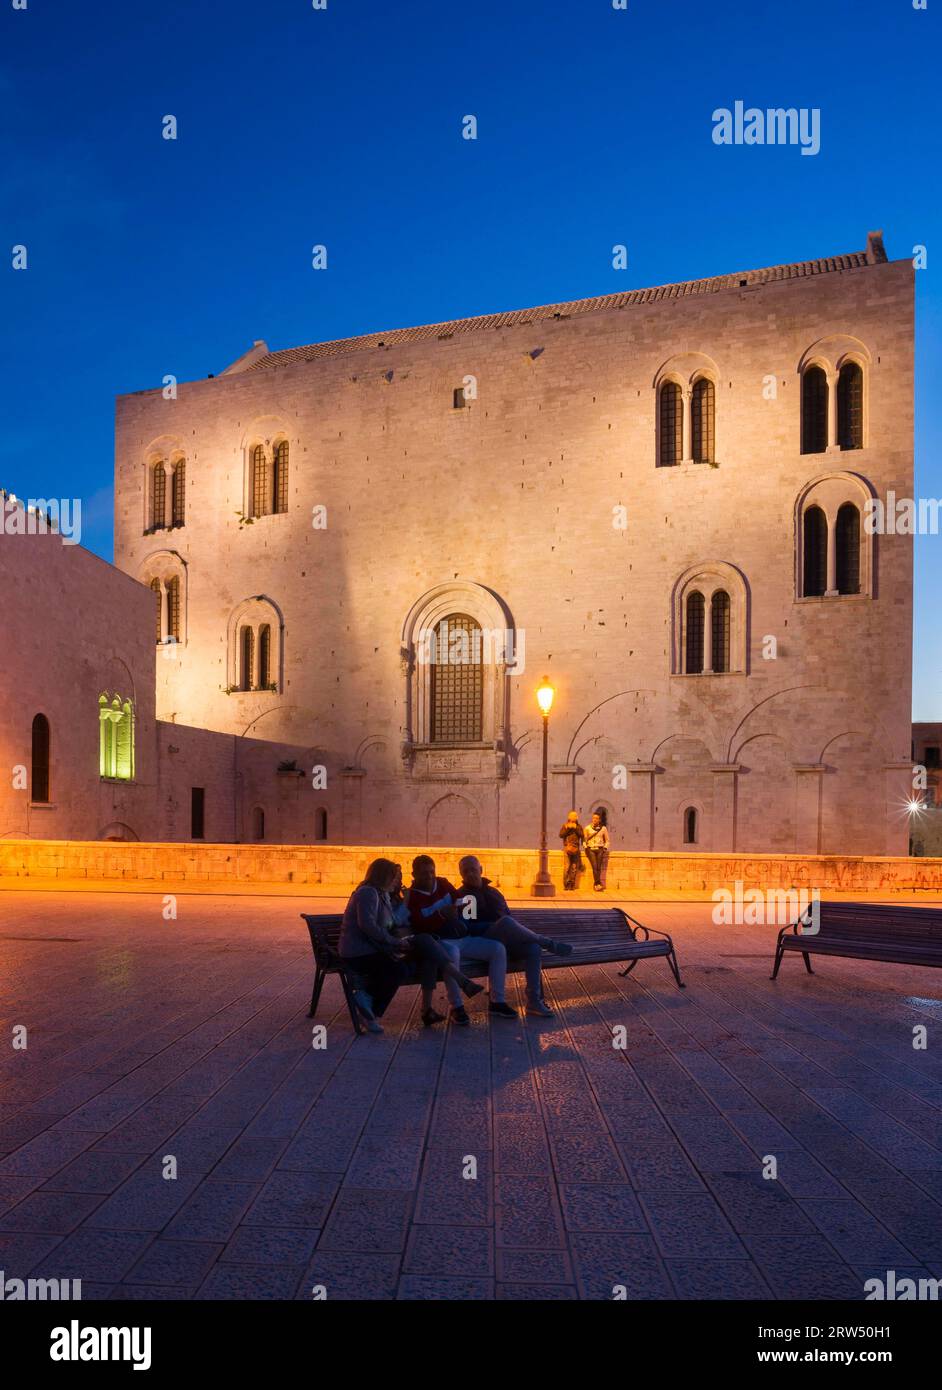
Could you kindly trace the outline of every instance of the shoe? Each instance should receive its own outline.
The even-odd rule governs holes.
[[[489,1005],[489,1014],[504,1018],[517,1019],[519,1016],[517,1010],[503,1001],[492,1001]]]
[[[594,884],[594,891],[599,892],[603,892],[603,886],[600,884]]]
[[[426,1028],[445,1021],[445,1015],[438,1012],[433,1008],[429,1008],[422,1012],[421,1017],[423,1024]]]
[[[560,956],[567,956],[573,954],[573,947],[571,943],[559,942],[548,940],[543,947],[548,953]]]
[[[373,1013],[371,997],[363,990],[353,991],[353,999],[360,1017],[368,1031],[373,1034],[383,1034],[383,1027]]]
[[[450,1011],[450,1021],[454,1024],[461,1027],[465,1027],[470,1025],[470,1018],[466,1010],[463,1006],[453,1006]]]
[[[541,999],[532,1003],[528,1000],[525,1011],[528,1016],[536,1016],[550,1018],[555,1017],[554,1011],[547,1006],[545,1000]]]
[[[470,998],[484,991],[484,986],[465,977],[458,981],[461,990],[465,997]]]

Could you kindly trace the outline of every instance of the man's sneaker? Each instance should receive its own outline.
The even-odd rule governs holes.
[[[503,1001],[491,1001],[489,1005],[489,1014],[505,1018],[514,1019],[518,1018],[517,1010]]]
[[[529,1016],[536,1016],[550,1018],[555,1017],[554,1011],[547,1006],[545,1000],[541,999],[534,1002],[528,1001],[526,1007],[526,1014]]]
[[[549,953],[560,956],[567,956],[573,954],[573,944],[548,940],[543,948]]]
[[[450,1020],[453,1024],[463,1027],[470,1025],[470,1018],[466,1010],[463,1006],[451,1007],[450,1014]]]
[[[368,1032],[375,1034],[383,1034],[383,1027],[373,1013],[371,997],[363,990],[358,990],[353,992],[353,998],[359,1014]]]

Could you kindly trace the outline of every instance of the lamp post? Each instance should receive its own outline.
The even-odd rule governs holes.
[[[537,897],[554,897],[555,889],[548,870],[547,826],[548,760],[548,724],[550,711],[554,700],[555,691],[545,676],[541,685],[537,692],[537,700],[543,719],[541,805],[541,827],[538,871],[531,888],[531,895]]]

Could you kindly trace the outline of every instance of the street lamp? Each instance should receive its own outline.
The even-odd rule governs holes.
[[[541,685],[537,692],[537,702],[542,715],[543,726],[542,749],[541,818],[541,828],[538,871],[531,888],[531,895],[537,897],[555,897],[555,889],[548,871],[547,824],[548,757],[548,721],[556,691],[545,676]]]

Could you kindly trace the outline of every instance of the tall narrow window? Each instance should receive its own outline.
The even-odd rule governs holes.
[[[273,511],[277,513],[285,513],[288,509],[288,472],[289,446],[287,440],[281,440],[276,445],[274,451],[274,466]]]
[[[818,506],[812,506],[805,511],[803,521],[803,596],[824,596],[827,586],[827,523],[824,512]]]
[[[842,594],[856,594],[860,592],[860,514],[856,506],[851,503],[845,503],[840,508],[837,515],[835,533],[836,555],[836,580],[838,592]]]
[[[129,780],[134,778],[134,714],[132,702],[115,695],[110,701],[106,693],[99,696],[100,764],[101,777]]]
[[[837,395],[838,423],[838,438],[842,451],[863,448],[863,369],[855,362],[844,363],[839,373]]]
[[[265,814],[263,808],[259,807],[255,807],[252,814],[252,836],[254,841],[261,841],[265,839]]]
[[[730,668],[730,598],[727,592],[718,590],[713,593],[711,601],[711,625],[712,671],[716,673],[727,673]]]
[[[152,467],[151,482],[151,504],[152,526],[153,530],[164,529],[166,525],[166,471],[163,463],[159,461]]]
[[[167,640],[179,643],[181,639],[181,585],[179,576],[173,575],[167,583]]]
[[[30,798],[32,802],[49,802],[50,742],[50,728],[48,720],[45,715],[39,713],[34,716],[32,723]]]
[[[156,577],[150,581],[149,586],[155,596],[156,622],[156,642],[161,643],[163,639],[162,585],[160,579]]]
[[[248,625],[242,627],[240,635],[240,654],[239,689],[246,691],[253,690],[255,637],[254,630]]]
[[[696,844],[698,840],[698,817],[697,810],[693,807],[687,807],[684,812],[684,829],[683,840],[684,844]]]
[[[694,384],[691,401],[692,458],[695,463],[714,462],[715,392],[714,383],[708,378],[699,378]]]
[[[191,787],[191,839],[200,840],[205,839],[205,789],[201,787]]]
[[[685,656],[685,671],[689,674],[702,673],[704,664],[704,619],[705,603],[703,594],[699,590],[695,590],[687,596],[686,611]]]
[[[270,625],[264,623],[259,630],[259,665],[258,688],[264,690],[268,689],[272,683],[271,666],[271,630]]]
[[[483,687],[482,632],[480,626],[467,614],[453,614],[442,620],[436,629],[434,658],[430,671],[431,742],[457,743],[481,741],[483,722]]]
[[[317,808],[315,814],[314,835],[314,839],[318,841],[326,841],[328,837],[328,814],[326,808]]]
[[[250,510],[253,517],[267,515],[271,510],[271,499],[268,463],[263,445],[258,444],[251,450],[251,493]]]
[[[659,463],[662,467],[680,463],[682,456],[683,416],[683,404],[681,388],[677,382],[667,381],[662,384],[659,395]]]
[[[174,466],[171,483],[171,526],[176,527],[183,526],[185,521],[185,463],[184,459],[179,459]]]
[[[828,385],[826,373],[821,367],[812,366],[805,371],[802,378],[802,437],[801,452],[805,454],[826,452],[828,441]]]

